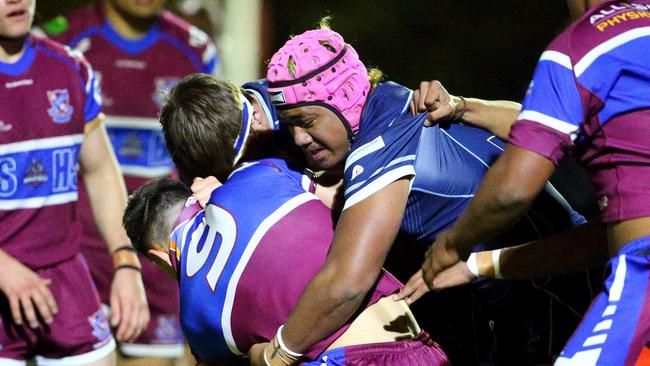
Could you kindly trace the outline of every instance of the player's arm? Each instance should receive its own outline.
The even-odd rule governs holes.
[[[515,223],[528,209],[554,170],[554,166],[551,161],[542,155],[508,144],[504,152],[497,161],[488,171],[476,194],[469,205],[451,229],[441,232],[427,252],[425,261],[422,267],[424,279],[428,286],[433,286],[432,281],[436,274],[460,261],[467,259],[474,245],[491,240]]]
[[[121,223],[124,209],[126,205],[126,190],[125,185],[105,129],[100,120],[101,116],[86,124],[86,132],[79,156],[81,173],[85,182],[97,227],[107,245],[110,252],[115,254],[117,249],[126,245],[131,246],[130,242]],[[134,338],[145,328],[149,318],[148,307],[140,272],[135,269],[124,267],[115,271],[111,292],[111,324],[118,327],[116,335],[119,340],[130,340]],[[131,265],[139,268],[139,262],[135,253],[131,251],[129,260]],[[128,250],[119,250],[118,256],[130,255]]]
[[[281,335],[286,346],[292,351],[303,353],[315,344],[340,328],[358,309],[366,295],[378,278],[386,256],[398,231],[403,215],[409,191],[409,179],[403,178],[394,182],[367,198],[343,211],[336,228],[334,240],[324,266],[306,288],[298,304],[285,324]],[[252,355],[254,365],[264,365],[260,355]]]
[[[412,114],[428,112],[428,115],[424,125],[429,126],[439,123],[452,121],[463,122],[487,130],[503,140],[507,140],[512,125],[516,120],[521,108],[521,104],[515,102],[502,100],[484,100],[476,98],[463,98],[449,94],[440,82],[435,80],[430,82],[425,81],[421,82],[419,89],[414,91],[413,99],[411,103],[411,110]]]
[[[478,276],[483,277],[511,279],[531,279],[558,276],[597,266],[605,262],[608,257],[605,224],[598,222],[589,222],[554,235],[522,245],[495,250],[482,251],[472,254],[467,262],[461,262],[437,274],[432,280],[433,288],[438,290],[461,285],[469,283]],[[413,303],[429,290],[424,281],[420,270],[407,283],[400,293],[394,296],[395,300],[405,299],[409,303]],[[473,264],[468,263],[473,260]]]

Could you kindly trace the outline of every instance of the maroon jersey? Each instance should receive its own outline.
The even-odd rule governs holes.
[[[47,39],[31,37],[27,39],[25,52],[17,62],[10,64],[0,62],[0,130],[0,238],[0,248],[30,267],[39,268],[71,258],[79,252],[80,229],[77,217],[77,175],[78,157],[86,123],[95,119],[100,113],[100,102],[93,70],[81,55]]]

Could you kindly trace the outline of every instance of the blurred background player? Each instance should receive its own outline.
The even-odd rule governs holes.
[[[74,11],[65,18],[57,18],[43,27],[51,37],[83,53],[96,70],[100,83],[108,133],[125,179],[128,192],[132,192],[149,179],[175,174],[173,164],[166,149],[160,126],[156,118],[163,101],[163,94],[186,75],[199,72],[213,74],[218,63],[215,45],[205,33],[164,9],[167,0],[138,1],[124,0],[103,0],[91,6]],[[152,316],[150,325],[140,337],[132,342],[119,344],[122,354],[132,357],[161,358],[154,362],[171,364],[183,354],[183,338],[178,321],[178,299],[176,283],[148,261],[143,261],[143,277]],[[91,264],[91,272],[97,284],[102,301],[106,303],[108,299],[111,262],[91,221],[85,193],[82,189],[80,199],[83,205],[84,240],[81,248]],[[151,365],[155,360],[128,359],[123,361]]]
[[[18,365],[35,356],[38,364],[92,365],[110,365],[114,363],[114,342],[85,261],[80,252],[81,230],[77,209],[78,186],[77,166],[88,185],[88,194],[99,229],[110,250],[115,253],[115,271],[111,296],[112,325],[117,326],[116,336],[120,340],[132,340],[146,327],[149,315],[140,274],[140,264],[119,221],[126,199],[124,184],[103,126],[99,95],[93,70],[81,55],[47,39],[29,35],[36,3],[30,0],[2,0],[0,4],[0,84],[4,90],[0,95],[0,219],[3,228],[0,236],[0,309],[3,325],[0,329],[0,365]]]

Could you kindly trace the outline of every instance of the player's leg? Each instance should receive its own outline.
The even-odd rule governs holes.
[[[115,363],[114,354],[115,342],[110,332],[110,328],[85,261],[83,255],[79,254],[75,257],[37,272],[44,278],[50,278],[55,285],[51,289],[59,305],[59,313],[55,316],[54,320],[39,336],[39,342],[35,349],[37,366],[63,366],[111,365]]]

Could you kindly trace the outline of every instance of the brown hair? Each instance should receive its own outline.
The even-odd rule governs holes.
[[[233,146],[241,128],[242,120],[242,107],[240,99],[241,89],[232,83],[219,80],[207,74],[194,74],[183,79],[169,92],[165,105],[162,107],[159,118],[162,125],[167,147],[173,160],[180,172],[188,178],[201,177],[212,175],[223,181],[233,169],[235,153]]]

